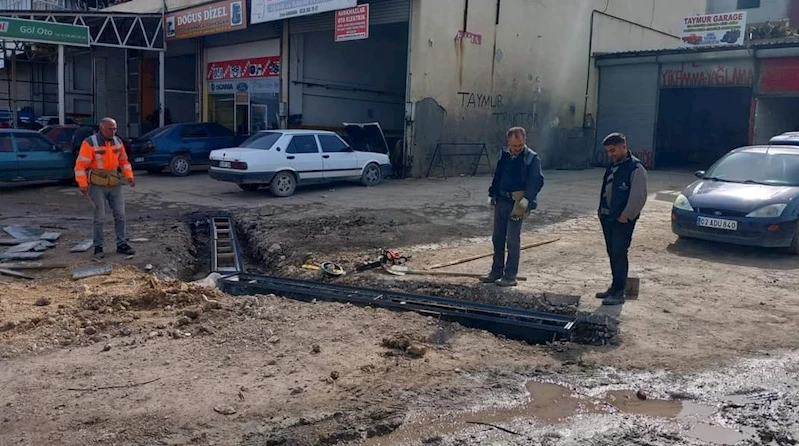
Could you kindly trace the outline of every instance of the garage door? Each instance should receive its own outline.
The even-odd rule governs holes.
[[[600,68],[599,97],[597,117],[597,136],[595,161],[597,165],[605,165],[607,161],[602,144],[603,137],[612,132],[621,132],[627,135],[630,147],[649,168],[653,167],[654,153],[654,138],[656,123],[659,72],[657,63],[604,66]]]

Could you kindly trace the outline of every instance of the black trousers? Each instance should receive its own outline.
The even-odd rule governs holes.
[[[627,223],[621,223],[614,219],[602,216],[601,222],[612,274],[612,282],[610,290],[614,292],[622,292],[625,291],[629,268],[628,252],[631,242],[636,221],[632,220]]]

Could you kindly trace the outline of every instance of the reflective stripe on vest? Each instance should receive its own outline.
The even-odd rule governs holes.
[[[95,159],[97,160],[98,170],[104,170],[104,163],[102,157],[105,152],[100,150],[98,139],[96,133],[90,137],[90,138],[95,154]]]

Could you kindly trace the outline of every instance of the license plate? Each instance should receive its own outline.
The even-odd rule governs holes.
[[[142,157],[136,157],[138,158],[134,158],[134,162],[137,163],[144,162],[144,158]]]
[[[222,168],[230,168],[231,166],[231,162],[229,161],[220,161],[219,163],[219,167]]]
[[[733,231],[737,231],[738,222],[734,220],[719,219],[715,218],[711,218],[699,216],[696,221],[697,226],[718,229]]]

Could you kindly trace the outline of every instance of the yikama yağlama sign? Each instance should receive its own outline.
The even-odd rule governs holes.
[[[250,24],[254,24],[301,16],[315,14],[353,7],[357,5],[357,0],[252,0],[251,9],[252,7]]]
[[[369,4],[363,4],[355,7],[336,11],[335,20],[335,42],[365,39],[369,37]]]
[[[84,46],[88,47],[90,43],[89,27],[50,22],[12,18],[6,17],[0,17],[0,39],[14,40],[52,44],[60,44],[76,46]]]
[[[189,38],[231,31],[246,28],[246,0],[228,0],[170,13],[164,16],[164,27],[167,39],[172,40]]]
[[[682,46],[694,47],[743,45],[745,39],[746,23],[746,12],[734,12],[728,13],[692,16],[684,18],[682,29]]]
[[[210,81],[215,81],[235,79],[249,79],[254,78],[277,77],[280,75],[280,56],[273,56],[269,57],[264,57],[235,60],[207,63],[207,79]]]
[[[717,87],[740,86],[751,86],[754,81],[754,67],[752,62],[748,60],[730,60],[728,61],[700,62],[692,62],[669,64],[664,64],[661,69],[661,86],[665,88]]]

